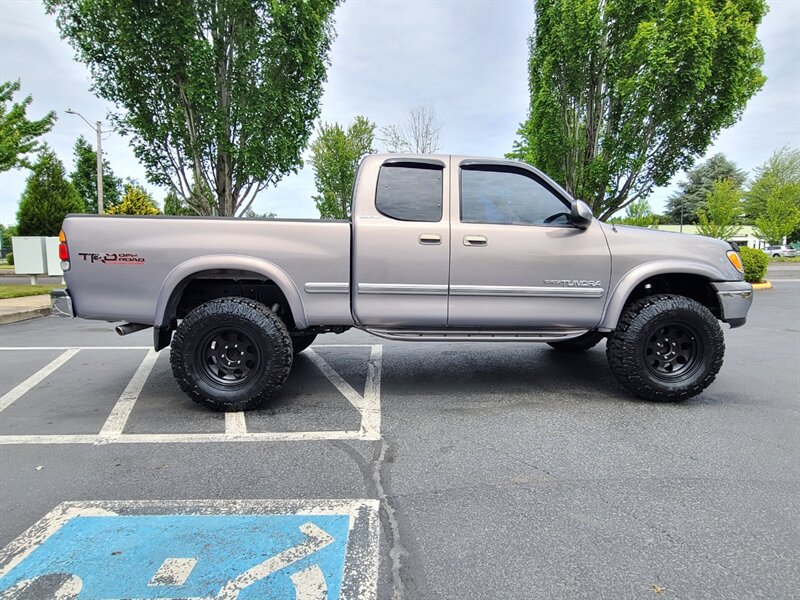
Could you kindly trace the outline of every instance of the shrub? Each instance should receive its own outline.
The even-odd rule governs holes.
[[[741,247],[739,250],[743,263],[744,271],[744,277],[747,282],[755,283],[763,280],[769,263],[769,257],[763,251],[748,247]]]
[[[12,252],[8,252],[5,257],[8,265],[14,265],[14,259],[13,254]]]

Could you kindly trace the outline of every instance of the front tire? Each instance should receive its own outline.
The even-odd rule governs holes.
[[[180,324],[172,341],[170,358],[173,374],[181,388],[192,400],[215,411],[228,412],[248,410],[258,407],[271,398],[279,391],[289,374],[293,360],[292,343],[287,329],[279,317],[265,306],[255,301],[240,297],[227,297],[209,301],[192,310]]]
[[[699,394],[713,382],[722,365],[724,354],[724,336],[716,318],[705,306],[689,298],[673,295],[657,295],[643,298],[634,302],[624,310],[616,330],[611,334],[607,346],[607,357],[613,375],[628,390],[645,399],[655,401],[680,401]]]

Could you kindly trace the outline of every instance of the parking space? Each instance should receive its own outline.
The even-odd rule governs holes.
[[[0,398],[0,444],[129,443],[180,443],[187,442],[350,439],[375,440],[380,438],[380,385],[382,348],[380,344],[334,344],[312,348],[296,358],[291,378],[268,407],[246,413],[214,413],[195,404],[180,391],[171,374],[168,351],[158,353],[146,347],[129,346],[23,347],[0,347],[0,360],[9,365],[6,386],[10,388]],[[26,365],[24,369],[14,370],[11,365]]]
[[[0,549],[0,598],[223,598],[332,598],[747,598],[794,599],[800,586],[800,510],[796,502],[800,489],[800,283],[794,275],[757,294],[747,326],[726,332],[726,361],[715,383],[699,397],[676,405],[645,403],[622,392],[609,374],[602,346],[580,355],[565,355],[534,344],[396,344],[357,331],[322,337],[299,357],[279,397],[258,411],[221,415],[191,403],[172,379],[168,351],[151,352],[149,331],[116,338],[107,324],[46,318],[0,327]],[[105,540],[85,552],[87,540]]]

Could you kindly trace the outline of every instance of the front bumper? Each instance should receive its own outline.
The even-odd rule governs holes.
[[[51,299],[51,309],[52,315],[67,318],[73,318],[75,315],[72,299],[67,289],[56,289],[51,291],[50,295]]]
[[[721,310],[720,319],[724,322],[728,323],[732,328],[739,327],[745,324],[747,314],[753,301],[753,292],[751,284],[743,281],[736,281],[732,282],[712,282],[711,285],[716,292]]]

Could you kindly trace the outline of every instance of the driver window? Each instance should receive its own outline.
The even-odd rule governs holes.
[[[569,207],[529,173],[512,167],[481,167],[462,167],[461,172],[461,222],[468,223],[508,224],[518,225],[561,226],[567,223],[566,217],[562,216],[552,219],[547,219],[557,215],[569,212]]]

